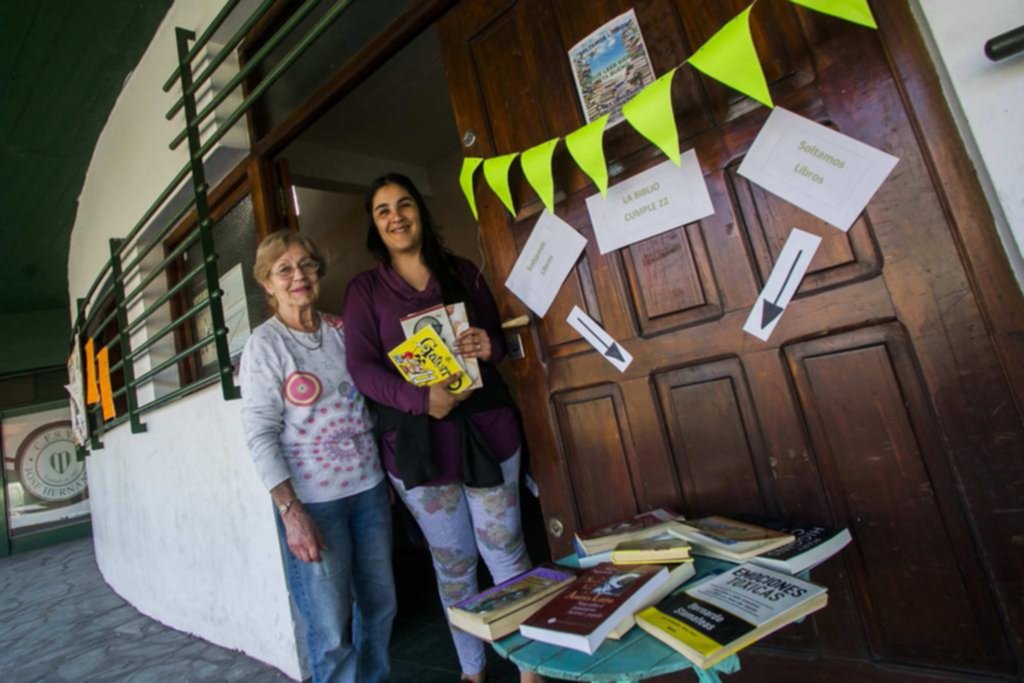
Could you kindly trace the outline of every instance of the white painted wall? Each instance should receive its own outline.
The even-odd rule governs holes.
[[[126,424],[104,436],[104,448],[93,452],[87,462],[97,563],[104,577],[116,592],[145,614],[165,624],[271,664],[294,678],[300,677],[293,616],[289,604],[271,505],[242,442],[239,402],[225,403],[218,384],[144,416],[148,432],[133,435]]]
[[[144,613],[168,625],[267,662],[296,679],[301,676],[293,617],[288,599],[269,497],[256,476],[245,449],[239,415],[239,402],[224,402],[218,385],[144,416],[149,432],[133,435],[125,424],[104,436],[104,447],[88,459],[96,553],[101,572],[111,587]],[[124,88],[97,143],[81,195],[71,239],[68,269],[71,302],[84,295],[109,256],[108,238],[125,236],[187,160],[184,146],[173,152],[166,145],[183,126],[181,118],[169,123],[163,117],[177,97],[163,92],[161,86],[176,64],[174,26],[203,29],[224,3],[207,0],[177,0]]]
[[[984,55],[983,46],[988,39],[1024,24],[1024,0],[988,0],[972,3],[955,0],[914,0],[914,9],[943,81],[943,87],[992,208],[1000,235],[1019,282],[1024,283],[1024,139],[1024,54],[998,62],[991,62]]]

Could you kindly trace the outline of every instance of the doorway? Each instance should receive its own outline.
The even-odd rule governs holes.
[[[327,261],[326,275],[321,279],[320,310],[341,315],[346,286],[353,276],[377,265],[365,246],[367,223],[363,197],[372,180],[388,172],[398,172],[412,179],[423,195],[446,246],[457,255],[470,260],[487,275],[486,261],[479,240],[479,228],[457,183],[463,154],[456,128],[436,29],[426,29],[299,135],[274,157],[290,223],[317,244]],[[403,598],[438,602],[427,549],[413,520],[401,504],[395,504],[395,562],[401,611]],[[524,529],[531,558],[536,563],[550,559],[539,502],[524,485],[520,492]],[[481,589],[491,582],[481,561],[480,580]],[[509,382],[508,361],[497,368]],[[418,603],[412,608],[420,615],[422,606]],[[493,292],[497,283],[488,281]]]

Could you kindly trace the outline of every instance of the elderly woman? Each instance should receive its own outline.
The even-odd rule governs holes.
[[[304,620],[313,681],[385,682],[389,675],[388,645],[396,606],[391,560],[391,523],[389,499],[366,404],[346,368],[345,336],[340,318],[316,311],[323,260],[313,242],[295,232],[282,231],[269,235],[258,248],[253,275],[265,290],[274,315],[253,331],[246,344],[241,363],[242,421],[252,459],[276,506],[278,531],[285,556],[288,589]],[[352,616],[351,639],[347,625]]]
[[[510,394],[494,366],[506,355],[496,304],[476,266],[456,256],[443,247],[419,191],[407,177],[391,173],[373,182],[365,198],[368,216],[367,245],[380,264],[352,279],[347,291],[344,312],[348,346],[348,367],[358,387],[377,405],[383,461],[396,490],[417,521],[429,544],[442,603],[447,607],[476,593],[478,555],[482,555],[496,583],[501,582],[530,568],[521,528],[519,501],[520,431]],[[466,358],[478,358],[484,387],[454,397],[443,385],[418,387],[406,382],[387,359],[387,352],[405,339],[400,319],[432,306],[465,302],[472,326],[459,336],[456,349]],[[483,681],[485,665],[483,642],[453,627],[452,632],[464,680]],[[523,681],[535,680],[532,674],[522,673]]]

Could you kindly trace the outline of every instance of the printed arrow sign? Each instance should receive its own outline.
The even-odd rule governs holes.
[[[625,371],[633,360],[633,356],[618,343],[599,325],[589,316],[581,310],[578,306],[574,306],[567,319],[568,324],[578,332],[613,365],[621,372]]]
[[[757,301],[753,307],[742,329],[764,341],[768,340],[786,307],[798,288],[821,242],[821,238],[797,228],[793,228]]]

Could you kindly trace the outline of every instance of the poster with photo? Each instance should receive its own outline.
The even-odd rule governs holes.
[[[579,96],[587,123],[592,122],[607,113],[611,114],[608,125],[612,126],[623,120],[622,107],[637,93],[655,80],[654,70],[634,12],[632,9],[595,30],[569,50],[569,57]]]
[[[89,514],[89,505],[85,461],[77,459],[70,413],[67,406],[14,416],[5,416],[0,423],[0,437],[2,441],[3,461],[10,534],[14,537],[30,532],[63,526],[85,520]]]

